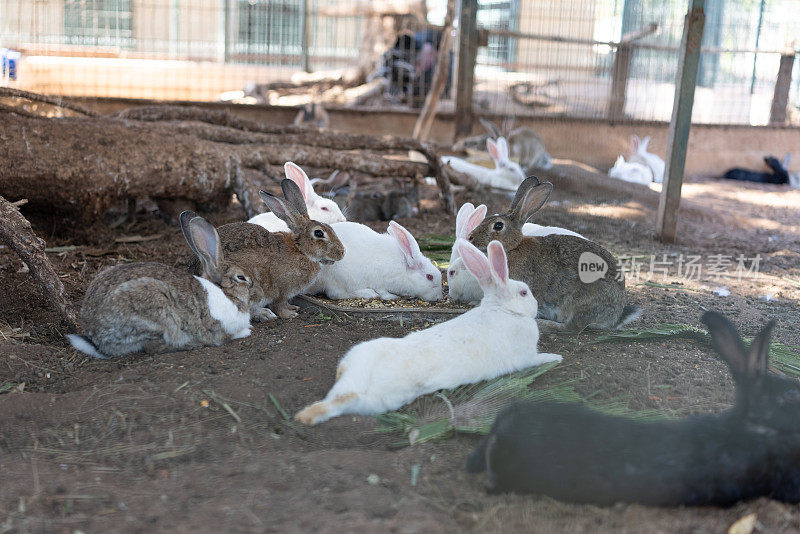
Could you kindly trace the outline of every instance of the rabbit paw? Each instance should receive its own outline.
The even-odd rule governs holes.
[[[380,296],[377,292],[371,289],[365,288],[366,289],[361,289],[354,292],[355,298],[374,299]]]
[[[396,295],[387,291],[379,291],[378,294],[381,300],[390,300],[399,299],[398,295]]]
[[[273,311],[266,307],[258,307],[251,310],[251,320],[255,322],[260,322],[272,320],[276,319],[277,315]]]
[[[298,316],[298,312],[292,309],[292,306],[287,303],[283,303],[274,307],[274,312],[282,319],[292,319]]]

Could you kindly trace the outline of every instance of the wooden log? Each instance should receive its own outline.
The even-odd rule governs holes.
[[[45,244],[43,240],[36,236],[27,220],[22,216],[17,207],[0,196],[0,240],[4,241],[20,258],[28,267],[31,275],[41,288],[45,296],[58,312],[66,329],[70,332],[78,332],[78,321],[77,316],[70,302],[66,297],[66,290],[45,253]]]
[[[226,147],[177,132],[174,127],[125,121],[103,117],[97,118],[74,117],[53,119],[25,117],[14,113],[2,113],[3,141],[0,146],[0,194],[12,199],[29,198],[31,209],[63,215],[79,223],[89,224],[101,219],[113,204],[128,198],[181,198],[197,203],[223,204],[229,202],[231,178],[238,162]]]
[[[477,14],[478,4],[477,0],[458,0],[462,3],[459,19],[458,54],[456,73],[455,126],[454,140],[469,136],[472,130],[473,118],[473,105],[474,73],[478,46],[477,27]]]
[[[685,18],[678,69],[678,83],[676,87],[666,153],[667,159],[664,180],[658,208],[656,231],[657,236],[662,242],[671,243],[676,242],[678,216],[685,163],[700,56],[705,16],[704,12],[705,0],[691,0],[691,7]]]
[[[786,123],[787,109],[789,102],[789,95],[792,79],[792,74],[795,58],[795,54],[792,50],[791,53],[783,54],[780,59],[779,70],[777,78],[771,107],[769,123],[773,125],[779,125]]]

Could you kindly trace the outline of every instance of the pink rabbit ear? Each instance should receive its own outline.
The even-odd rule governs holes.
[[[296,183],[302,194],[304,201],[308,201],[309,195],[314,190],[307,175],[299,166],[292,162],[287,162],[284,166],[286,177]]]
[[[398,243],[409,267],[413,267],[416,263],[418,257],[421,253],[418,245],[414,237],[403,227],[394,221],[390,221],[387,231]]]
[[[496,161],[500,159],[498,147],[494,140],[487,138],[487,148],[489,152],[491,157]]]
[[[466,221],[473,212],[474,212],[475,208],[473,204],[468,202],[462,205],[457,214],[456,219],[456,236],[460,236],[461,231]]]
[[[465,234],[459,237],[467,238],[470,234],[484,219],[487,212],[487,206],[482,204],[476,208],[474,212],[469,216],[463,229]]]
[[[478,280],[479,284],[483,286],[490,282],[491,278],[491,271],[489,262],[485,255],[473,245],[464,239],[458,239],[456,242],[457,249],[465,266],[474,277]]]
[[[487,248],[488,254],[488,259],[491,267],[491,271],[497,283],[504,284],[508,281],[508,270],[507,257],[504,249],[502,245],[499,241],[495,240],[490,242]]]
[[[640,140],[638,136],[639,135],[632,135],[630,139],[630,143],[631,149],[634,153],[638,152],[638,149]]]
[[[501,137],[497,139],[497,144],[499,159],[504,161],[509,160],[509,150],[507,142],[505,138]]]

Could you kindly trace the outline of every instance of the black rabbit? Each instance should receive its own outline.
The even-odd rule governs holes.
[[[717,312],[708,312],[701,318],[708,327],[715,350],[727,362],[735,380],[737,399],[732,409],[717,415],[695,416],[681,420],[648,422],[601,414],[577,404],[549,403],[520,403],[505,409],[497,418],[489,435],[482,440],[467,459],[468,472],[487,471],[490,493],[510,491],[540,493],[565,501],[606,505],[621,501],[657,505],[730,505],[743,500],[765,495],[787,503],[800,501],[800,382],[768,373],[769,337],[775,323],[770,320],[747,349],[731,322]]]
[[[783,184],[790,183],[790,177],[787,169],[791,158],[791,154],[787,154],[781,162],[775,156],[767,156],[763,160],[773,173],[753,171],[741,168],[733,168],[728,170],[723,176],[723,178],[741,181],[748,181],[760,183]]]

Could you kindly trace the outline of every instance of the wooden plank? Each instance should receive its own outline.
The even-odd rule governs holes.
[[[436,109],[449,74],[450,64],[454,14],[455,10],[455,0],[449,0],[444,28],[440,41],[436,67],[429,91],[426,97],[425,103],[415,125],[412,136],[416,140],[421,141],[428,137],[436,115]]]
[[[677,76],[679,81],[676,87],[666,153],[667,158],[664,181],[659,204],[656,228],[657,237],[663,242],[671,243],[675,242],[677,234],[678,213],[693,106],[705,19],[705,0],[691,0],[690,9],[685,18]]]
[[[612,86],[607,113],[608,118],[612,120],[619,120],[624,118],[624,112],[626,97],[627,87],[634,47],[633,43],[658,31],[658,24],[652,23],[646,27],[627,34],[623,36],[619,43],[615,43],[617,48],[612,69]]]
[[[630,44],[625,43],[620,45],[617,49],[612,69],[612,84],[611,93],[608,106],[607,117],[611,120],[618,120],[624,118],[624,110],[626,99],[627,85],[628,81],[633,50]]]
[[[789,101],[789,94],[792,78],[792,74],[795,58],[795,54],[793,50],[790,54],[783,54],[780,59],[779,70],[775,87],[770,114],[769,124],[774,125],[785,124],[787,115],[787,109]]]
[[[456,72],[455,131],[455,140],[471,134],[473,119],[473,100],[474,78],[477,50],[477,0],[460,0],[461,4],[459,16],[458,55]]]

